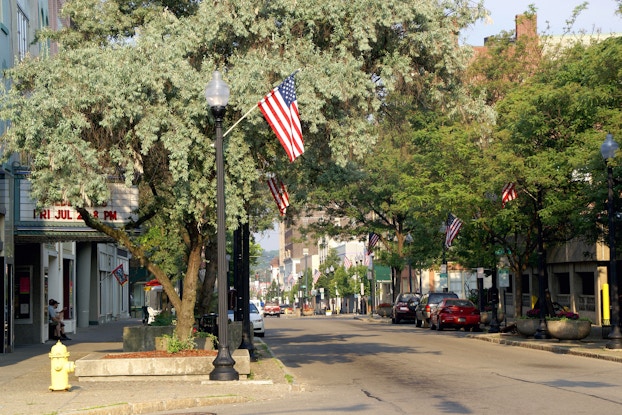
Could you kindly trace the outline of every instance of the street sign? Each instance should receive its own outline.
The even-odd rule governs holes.
[[[499,287],[502,288],[506,288],[510,287],[509,273],[509,269],[499,269],[498,273],[499,283]]]

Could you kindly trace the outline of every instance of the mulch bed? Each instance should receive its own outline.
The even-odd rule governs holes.
[[[166,351],[151,351],[133,352],[110,354],[103,356],[104,359],[112,359],[135,358],[160,358],[183,357],[202,357],[217,356],[218,351],[212,350],[200,350],[194,349],[192,350],[185,350],[174,353],[170,353]]]

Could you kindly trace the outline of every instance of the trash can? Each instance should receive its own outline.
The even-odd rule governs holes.
[[[218,314],[214,313],[208,313],[210,314],[205,314],[200,318],[199,325],[199,331],[206,332],[216,336],[218,336],[218,332],[217,321]]]

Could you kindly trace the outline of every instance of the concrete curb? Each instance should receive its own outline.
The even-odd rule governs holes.
[[[606,349],[604,346],[600,347],[585,348],[581,343],[560,343],[555,340],[520,340],[505,338],[498,334],[486,334],[484,335],[469,335],[466,337],[474,339],[493,343],[526,348],[537,350],[546,351],[558,354],[565,354],[598,359],[620,363],[622,363],[622,350],[614,350]]]

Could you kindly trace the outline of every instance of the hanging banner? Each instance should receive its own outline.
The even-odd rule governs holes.
[[[112,273],[116,278],[119,284],[122,286],[128,281],[127,275],[124,272],[123,268],[123,264],[121,264],[113,270]]]

